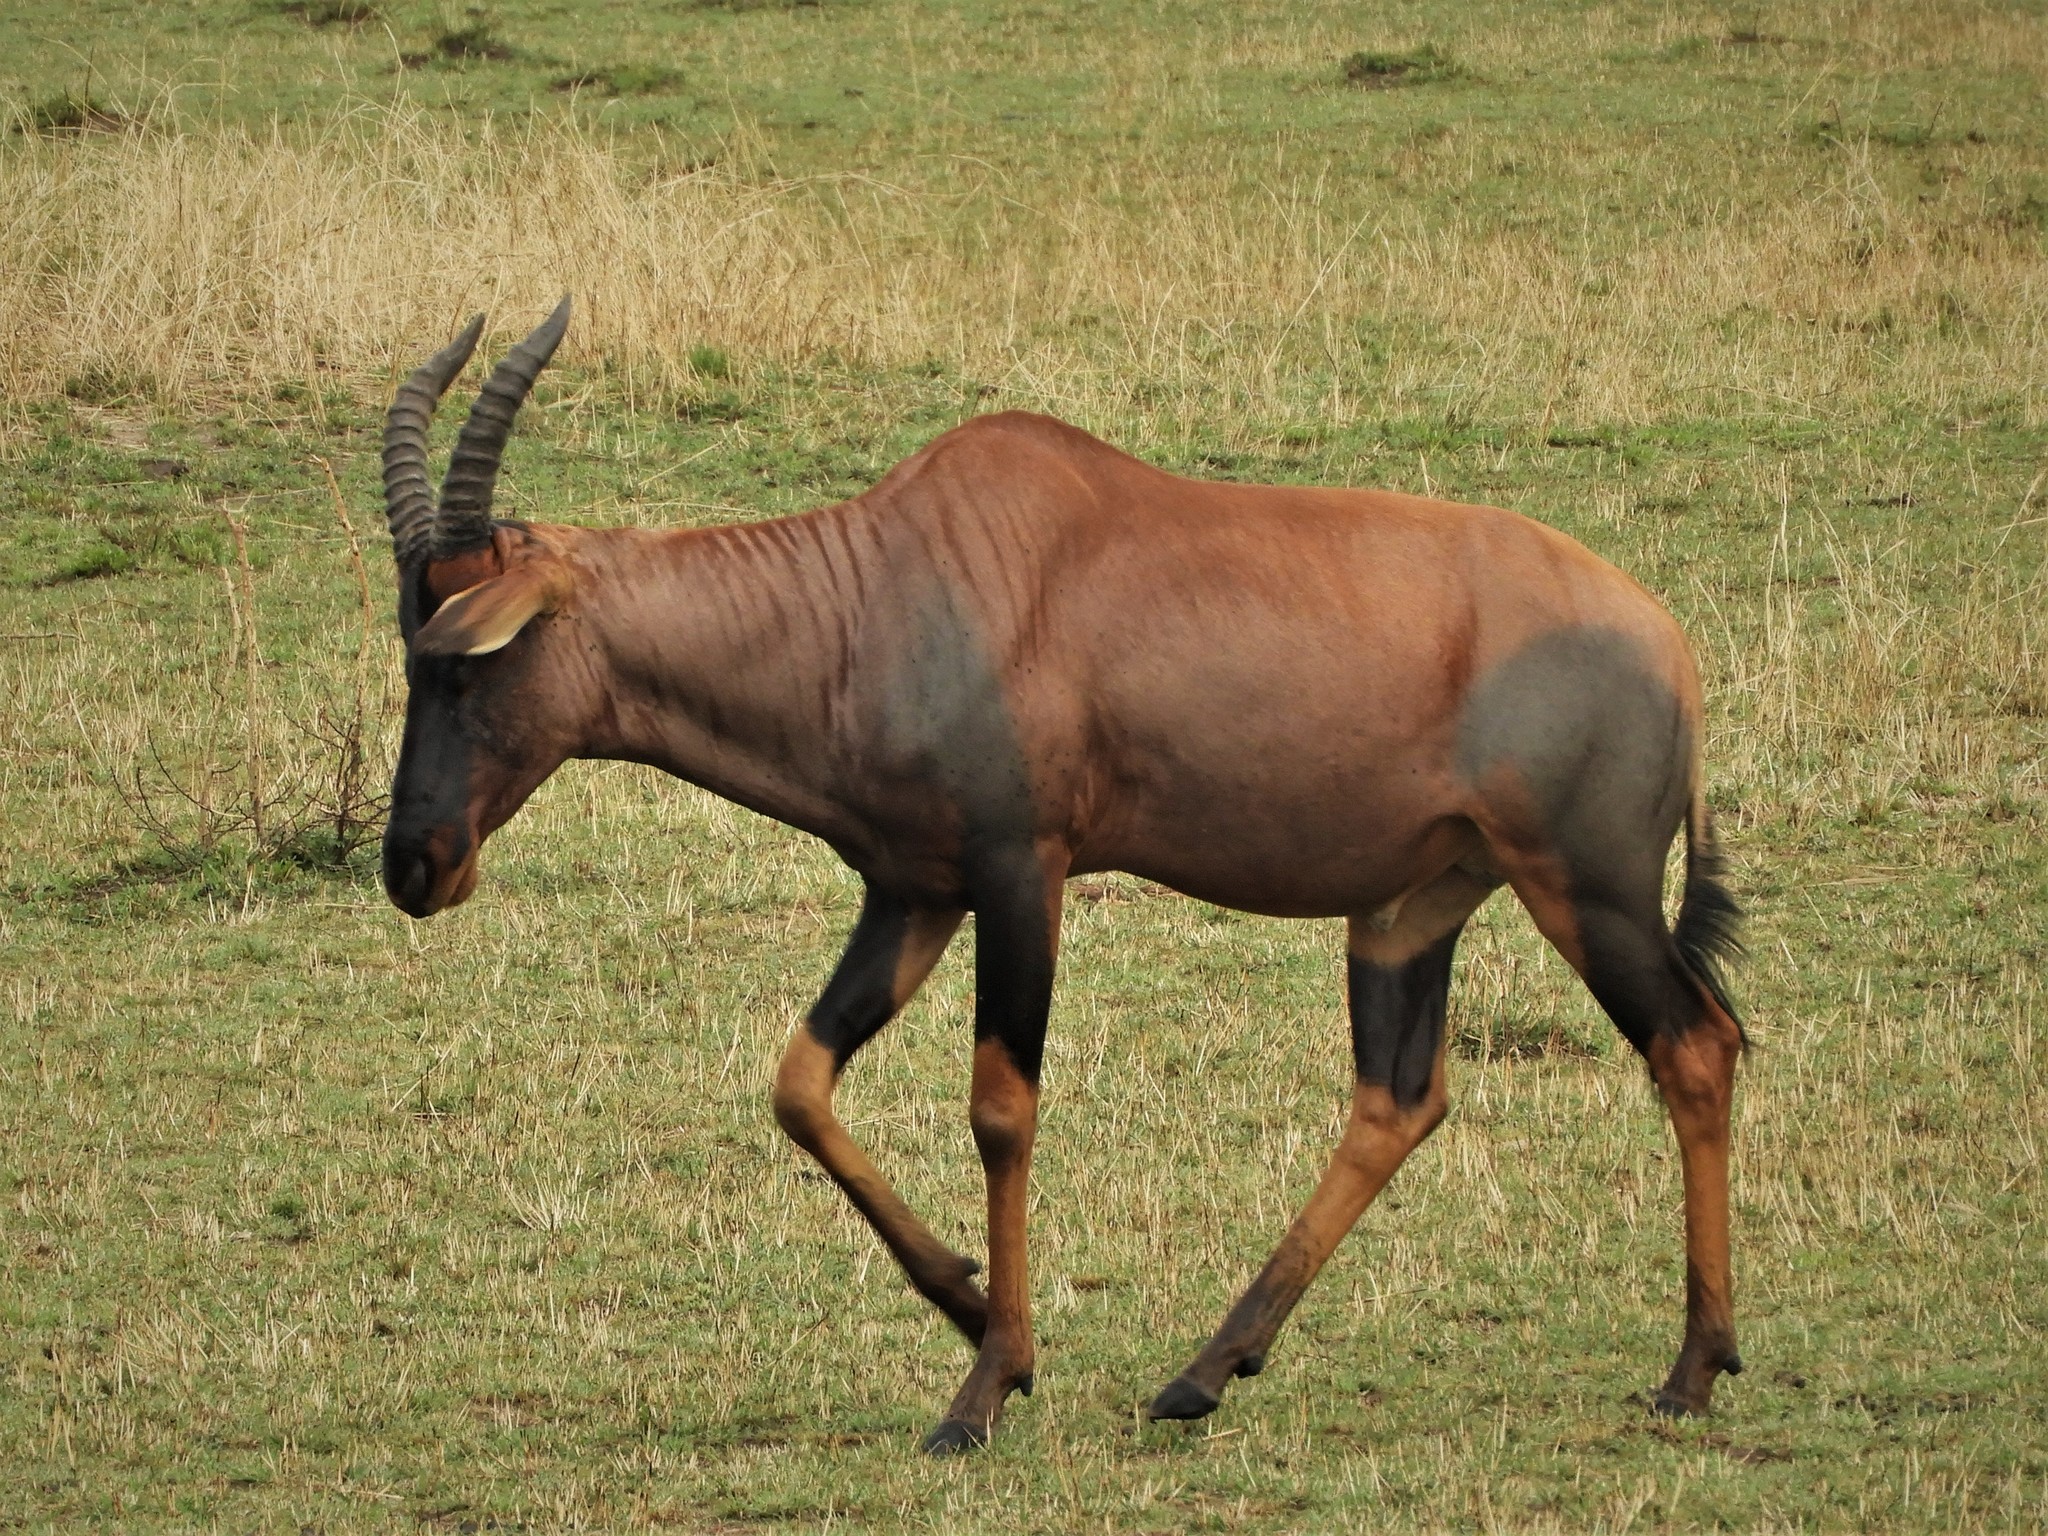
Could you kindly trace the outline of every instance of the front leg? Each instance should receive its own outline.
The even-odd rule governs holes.
[[[862,1213],[898,1261],[916,1289],[942,1311],[972,1344],[980,1344],[986,1321],[986,1301],[972,1279],[979,1266],[942,1243],[905,1203],[845,1130],[831,1108],[834,1089],[850,1057],[900,1010],[933,968],[964,915],[960,910],[919,908],[872,886],[851,939],[828,986],[785,1052],[776,1080],[773,1103],[778,1121],[791,1139],[813,1155]]]
[[[924,1440],[925,1450],[948,1455],[986,1443],[1011,1391],[1031,1392],[1035,1357],[1026,1260],[1026,1219],[1029,1170],[1037,1123],[1039,1071],[1055,966],[1061,882],[1035,859],[1013,861],[1014,876],[989,890],[976,906],[976,1041],[971,1089],[970,1124],[986,1177],[988,1217],[987,1323],[977,1360],[943,1419]]]

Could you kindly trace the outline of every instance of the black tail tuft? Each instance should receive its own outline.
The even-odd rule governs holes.
[[[1716,1002],[1741,1029],[1741,1019],[1726,989],[1722,968],[1742,956],[1745,949],[1740,937],[1742,910],[1724,883],[1725,862],[1715,842],[1710,819],[1702,803],[1687,821],[1687,866],[1682,901],[1672,936],[1686,968],[1706,987]],[[1746,1049],[1749,1042],[1745,1031],[1742,1041]]]

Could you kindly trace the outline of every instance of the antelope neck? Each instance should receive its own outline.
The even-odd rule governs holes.
[[[843,760],[841,696],[859,619],[859,578],[849,566],[844,506],[770,522],[681,531],[594,530],[578,552],[603,596],[583,614],[603,654],[607,700],[589,756],[643,762],[839,845],[858,835],[848,810],[834,791],[834,763]]]

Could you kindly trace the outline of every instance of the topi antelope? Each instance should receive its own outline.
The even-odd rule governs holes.
[[[1678,626],[1641,588],[1567,537],[1509,512],[1390,493],[1216,484],[1174,478],[1046,416],[1004,412],[952,429],[854,499],[800,516],[703,530],[593,529],[492,519],[492,488],[515,412],[567,328],[568,299],[491,374],[462,431],[437,505],[425,474],[428,417],[478,341],[482,316],[403,384],[387,419],[384,472],[410,692],[382,859],[390,899],[419,918],[464,901],[476,885],[479,846],[567,758],[645,762],[824,839],[865,880],[865,902],[842,958],[780,1064],[772,1096],[777,1121],[842,1187],[921,1291],[977,1349],[974,1366],[924,1447],[940,1454],[985,1443],[1012,1392],[1030,1392],[1035,1359],[1026,1264],[1026,1192],[1066,878],[1116,869],[1251,913],[1346,919],[1354,1098],[1334,1161],[1266,1264],[1194,1359],[1149,1405],[1155,1420],[1206,1416],[1232,1378],[1257,1375],[1283,1322],[1344,1234],[1445,1112],[1445,998],[1461,926],[1504,883],[1649,1065],[1682,1152],[1687,1274],[1684,1342],[1654,1407],[1669,1414],[1704,1412],[1718,1373],[1741,1370],[1732,1323],[1727,1180],[1732,1079],[1744,1037],[1717,970],[1738,948],[1701,787],[1701,686]],[[976,915],[970,1127],[987,1177],[988,1271],[946,1246],[900,1199],[832,1112],[838,1076],[923,982],[969,911]],[[1684,896],[1674,928],[1661,911],[1665,856],[1681,825],[1688,841]]]

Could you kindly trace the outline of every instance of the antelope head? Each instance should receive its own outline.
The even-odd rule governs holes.
[[[481,390],[459,437],[437,502],[427,476],[427,429],[438,400],[468,360],[484,324],[482,315],[405,381],[388,413],[382,454],[387,513],[398,570],[400,629],[406,643],[409,696],[383,849],[383,881],[392,902],[419,918],[466,900],[476,884],[478,848],[581,743],[591,710],[601,705],[576,620],[577,574],[569,530],[492,519],[493,488],[514,416],[566,330],[571,302],[565,297],[554,313],[499,364]]]

